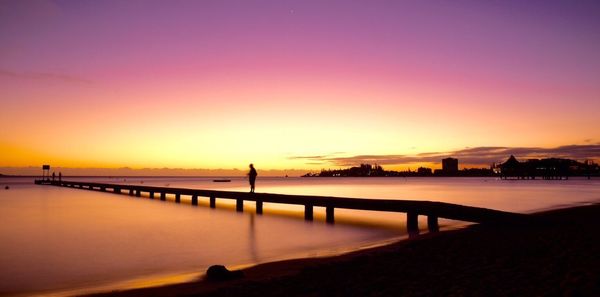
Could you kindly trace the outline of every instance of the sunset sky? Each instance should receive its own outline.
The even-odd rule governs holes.
[[[18,0],[0,2],[0,167],[38,166],[45,163],[67,167],[245,168],[252,161],[260,169],[316,169],[350,165],[365,161],[378,162],[391,169],[403,169],[423,164],[436,167],[435,160],[449,154],[460,157],[467,163],[488,164],[516,151],[522,157],[542,155],[600,159],[600,1],[146,1],[82,1]]]

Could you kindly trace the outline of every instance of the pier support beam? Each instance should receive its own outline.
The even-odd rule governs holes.
[[[257,200],[256,203],[256,213],[260,215],[261,214],[263,214],[263,202],[261,200]]]
[[[418,213],[414,212],[408,212],[407,215],[407,230],[410,236],[411,234],[414,235],[415,235],[419,233],[418,220]]]
[[[139,189],[137,189],[135,193],[136,198],[137,197],[140,197],[141,195],[141,193]]]
[[[133,189],[129,189],[129,195],[132,196],[134,195],[134,190]]]
[[[113,192],[117,194],[121,194],[121,188],[115,187],[114,189],[113,187]]]
[[[241,212],[243,212],[243,199],[236,199],[236,211]]]
[[[198,196],[196,195],[192,195],[192,205],[197,206],[198,204]]]
[[[209,198],[210,208],[216,208],[216,198],[213,196],[212,196]]]
[[[100,187],[100,191],[105,192],[106,192],[106,188],[104,187]]]
[[[434,215],[429,215],[427,219],[428,228],[429,232],[438,232],[439,230],[438,217]]]
[[[326,209],[326,222],[331,224],[334,223],[335,219],[334,218],[334,207],[332,206],[327,206]]]
[[[305,212],[304,216],[305,220],[310,221],[314,220],[313,219],[313,207],[314,206],[306,204],[308,205],[305,205]]]
[[[161,192],[160,196],[160,200],[162,201],[166,201],[166,194],[165,192]]]
[[[178,193],[176,193],[175,197],[175,201],[176,203],[180,203],[181,201],[180,194]]]
[[[152,191],[149,192],[149,197],[150,199],[154,199],[154,192]]]

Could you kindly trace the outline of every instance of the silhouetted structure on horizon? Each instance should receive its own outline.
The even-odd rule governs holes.
[[[309,173],[303,176],[306,177],[316,176],[323,177],[363,177],[380,176],[396,176],[392,175],[392,171],[386,171],[380,166],[376,164],[375,165],[367,164],[362,164],[359,166],[345,169],[329,170],[323,170],[318,174],[311,174]]]
[[[442,171],[446,174],[450,175],[455,174],[458,172],[458,159],[449,157],[449,158],[442,159]]]
[[[416,177],[447,176],[494,176],[494,172],[490,169],[484,168],[473,168],[446,172],[441,169],[436,169],[434,172],[431,168],[423,167],[419,167],[415,172],[409,169],[406,171],[392,171],[384,170],[380,165],[362,164],[360,166],[343,169],[326,170],[324,169],[319,173],[307,173],[302,177]],[[457,165],[458,160],[454,159]]]
[[[419,174],[421,176],[431,176],[432,174],[432,169],[430,168],[423,167],[419,167],[417,170],[417,174]]]
[[[583,163],[570,159],[556,158],[534,159],[529,159],[520,163],[512,154],[505,162],[497,166],[501,178],[506,179],[535,179],[539,177],[543,179],[567,179],[571,176],[586,176],[590,179],[592,175],[598,175],[599,170],[598,165],[590,161],[586,161]]]
[[[42,176],[42,180],[49,180],[50,172],[50,165],[43,165],[42,168],[43,172]]]
[[[524,162],[519,162],[512,154],[507,161],[498,165],[494,164],[489,168],[468,168],[458,169],[458,159],[454,158],[446,158],[442,160],[442,169],[437,169],[432,172],[432,168],[420,167],[415,171],[390,171],[384,170],[380,165],[362,164],[359,166],[345,169],[323,170],[319,173],[307,173],[302,177],[426,177],[430,176],[443,177],[500,177],[504,179],[534,179],[537,177],[544,179],[568,179],[569,176],[587,176],[589,179],[592,176],[600,176],[600,166],[589,160],[582,163],[574,160],[557,158],[537,159],[530,159]]]

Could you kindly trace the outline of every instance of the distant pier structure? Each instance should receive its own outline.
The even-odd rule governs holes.
[[[573,160],[557,158],[535,159],[531,159],[521,162],[517,160],[515,156],[511,155],[504,163],[497,165],[502,179],[517,179],[526,180],[540,178],[546,180],[556,180],[569,179],[570,172],[575,168],[581,165],[579,162]]]

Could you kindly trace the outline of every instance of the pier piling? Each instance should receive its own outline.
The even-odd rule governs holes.
[[[334,223],[335,219],[334,218],[334,207],[332,206],[326,206],[326,222],[329,223]]]
[[[236,199],[236,211],[241,212],[243,212],[243,199],[238,199],[240,198]]]
[[[407,215],[407,230],[409,234],[417,234],[419,233],[418,220],[418,214],[415,212],[408,212]]]
[[[434,215],[429,215],[427,219],[428,229],[429,232],[438,232],[439,230],[438,217]]]
[[[314,220],[313,219],[313,206],[308,204],[306,204],[305,207],[305,211],[304,216],[305,220],[310,221]]]
[[[257,200],[256,203],[256,213],[259,214],[263,214],[263,202],[261,200]]]

